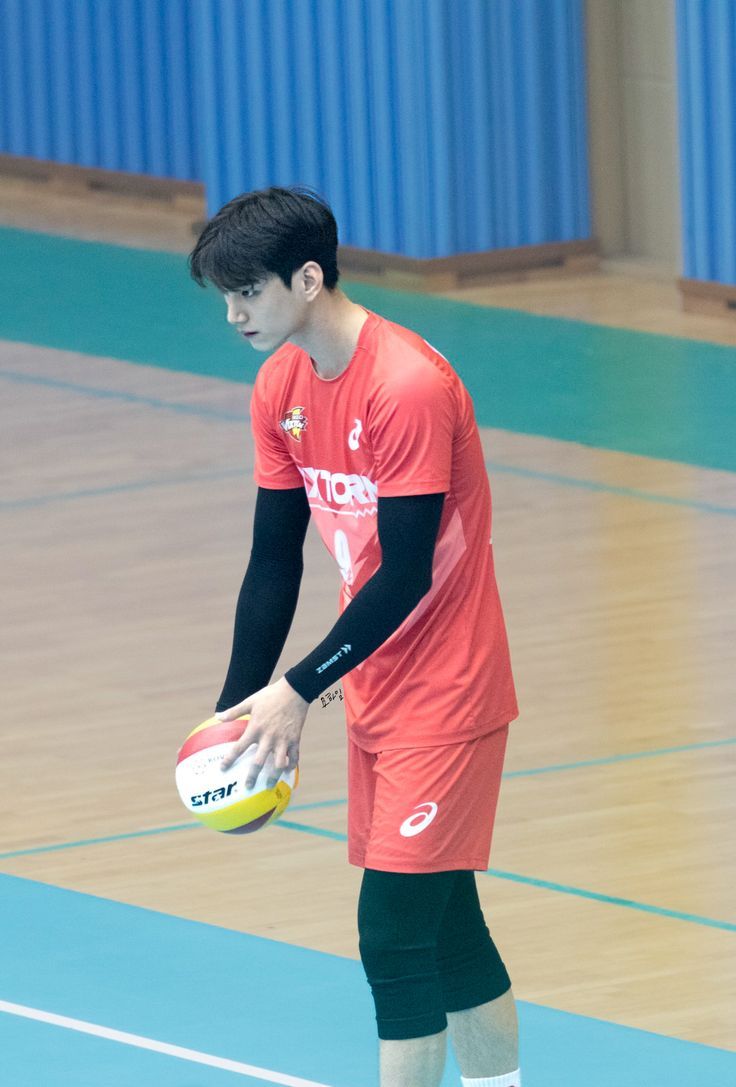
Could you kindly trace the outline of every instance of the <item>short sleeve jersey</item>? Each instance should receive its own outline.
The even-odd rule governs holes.
[[[251,406],[255,451],[255,480],[260,487],[282,489],[304,485],[315,525],[338,565],[341,577],[340,610],[344,609],[381,564],[381,551],[377,531],[377,498],[442,493],[446,496],[434,555],[432,587],[393,635],[343,679],[348,726],[352,739],[366,751],[447,744],[475,738],[510,722],[517,714],[506,632],[495,579],[491,538],[491,496],[470,396],[447,360],[416,334],[369,312],[348,367],[334,380],[319,378],[308,354],[288,342],[266,361],[257,375]]]

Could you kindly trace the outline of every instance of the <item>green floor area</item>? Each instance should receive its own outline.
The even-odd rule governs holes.
[[[736,470],[736,445],[733,434],[736,411],[736,348],[464,304],[427,296],[350,283],[345,285],[352,298],[390,318],[417,330],[453,362],[473,396],[480,424],[712,468]],[[225,322],[223,302],[215,289],[201,290],[189,278],[185,257],[1,228],[0,338],[71,350],[250,383],[263,357],[235,338]]]

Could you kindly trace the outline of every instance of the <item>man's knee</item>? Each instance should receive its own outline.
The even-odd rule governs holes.
[[[496,999],[511,989],[511,981],[500,955],[484,925],[484,932],[475,934],[463,944],[456,944],[448,954],[438,954],[437,963],[443,996],[443,1005],[446,1012],[454,1012],[476,1007]]]
[[[421,1037],[442,1032],[447,1025],[439,976],[437,971],[436,948],[439,923],[436,910],[429,909],[427,900],[417,901],[423,885],[420,876],[367,871],[365,876],[359,904],[358,921],[361,959],[374,999],[379,1038],[390,1040]],[[431,891],[437,891],[438,881],[433,880]]]
[[[496,999],[510,989],[511,982],[505,966],[488,930],[479,901],[474,873],[469,871],[460,872],[440,928],[437,945],[437,964],[443,992],[444,1010],[451,1012],[469,1009]]]
[[[492,1001],[510,989],[510,978],[489,933],[480,908],[473,872],[414,874],[386,873],[366,870],[361,891],[358,914],[361,959],[374,997],[379,1038],[404,1039],[442,1032],[447,1024],[446,1013],[464,1010]]]

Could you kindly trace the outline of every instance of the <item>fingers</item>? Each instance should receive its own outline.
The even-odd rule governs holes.
[[[273,770],[266,782],[266,788],[273,789],[284,773],[289,770],[293,770],[298,766],[299,750],[298,745],[281,742],[274,747]],[[251,789],[255,784],[255,780],[268,759],[269,749],[265,748],[266,753],[261,760],[260,748],[256,754],[258,760],[251,765],[251,773],[246,784]],[[253,776],[253,785],[249,784]]]
[[[247,779],[245,784],[247,789],[251,789],[255,786],[257,779],[265,764],[271,749],[270,741],[265,737],[259,744],[258,748],[249,766]]]
[[[287,743],[282,742],[277,744],[274,750],[274,768],[266,783],[266,788],[273,788],[278,781],[282,773],[289,768],[290,757]]]
[[[239,717],[248,715],[251,711],[251,699],[249,698],[238,704],[225,710],[214,713],[215,718],[220,721],[233,721]]]
[[[241,740],[237,742],[236,746],[227,754],[223,758],[220,765],[222,770],[224,771],[228,770],[244,751],[248,745]]]
[[[235,747],[222,759],[221,766],[222,771],[229,769],[249,745],[252,742],[250,738],[246,739],[246,734],[250,722],[247,722]],[[215,719],[224,722],[228,722],[250,715],[250,698],[240,703],[223,711],[214,713]]]
[[[299,751],[299,740],[308,703],[297,704],[297,697],[288,686],[279,682],[256,692],[244,701],[216,714],[218,720],[231,723],[241,717],[248,718],[238,739],[221,762],[222,770],[228,770],[250,746],[254,747],[256,753],[249,759],[245,784],[248,790],[253,788],[269,757],[273,756],[272,766],[269,770],[267,787],[273,787],[285,770],[296,768]]]
[[[223,758],[220,765],[223,771],[229,769],[250,745],[253,741],[248,722],[245,725],[240,737],[234,744],[230,750]]]
[[[229,752],[223,756],[220,766],[223,771],[228,770],[251,745],[258,741],[259,745],[249,764],[246,782],[246,788],[250,789],[254,787],[257,779],[265,764],[272,750],[276,750],[281,754],[282,760],[285,749],[282,744],[275,748],[269,736],[260,737],[258,727],[252,725],[252,717],[245,724],[240,737],[233,745]],[[273,780],[274,785],[280,775],[280,769]],[[234,708],[225,712],[232,713],[239,707]],[[271,787],[271,778],[267,787]],[[286,758],[288,763],[288,754]]]
[[[263,737],[249,765],[247,778],[245,783],[247,790],[255,787],[257,780],[267,761],[270,753],[274,751],[273,772],[268,778],[265,788],[273,788],[276,784],[284,771],[295,768],[298,764],[299,750],[293,744],[289,745],[281,743],[272,748],[271,743],[268,737]],[[224,757],[221,763],[221,768],[225,770],[229,769],[245,750],[253,744],[255,738],[250,730],[246,727],[241,738],[235,744],[231,751]]]

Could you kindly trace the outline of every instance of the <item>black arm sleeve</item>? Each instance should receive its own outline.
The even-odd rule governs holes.
[[[287,637],[296,608],[303,569],[303,546],[310,515],[304,487],[284,490],[258,488],[254,518],[252,551],[237,603],[232,653],[225,683],[216,707],[218,711],[231,707],[268,683]]]
[[[378,499],[378,534],[382,552],[382,564],[352,600],[328,635],[313,652],[286,673],[287,682],[306,700],[311,702],[324,689],[364,660],[394,633],[431,587],[433,555],[444,502],[444,494],[422,495]]]

